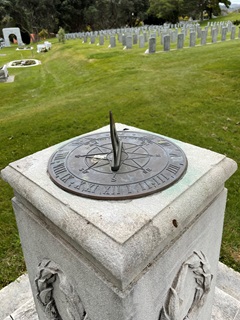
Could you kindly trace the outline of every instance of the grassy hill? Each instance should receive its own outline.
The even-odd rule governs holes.
[[[236,40],[199,47],[149,55],[144,54],[144,50],[134,46],[132,50],[123,50],[119,43],[116,48],[108,49],[108,43],[103,46],[84,44],[79,40],[71,40],[62,45],[53,40],[53,48],[47,53],[37,54],[35,50],[18,52],[15,47],[1,49],[0,54],[7,54],[0,57],[1,65],[15,59],[36,57],[43,63],[39,66],[22,69],[9,69],[10,75],[15,75],[15,81],[11,83],[0,83],[0,169],[4,168],[8,163],[67,139],[103,126],[108,123],[108,112],[112,109],[116,121],[155,132],[224,154],[240,163],[240,100],[239,96],[240,52],[240,40]],[[17,230],[11,205],[12,189],[0,179],[0,286],[4,286],[20,275],[25,269]],[[238,171],[226,184],[229,190],[221,255],[221,260],[240,272],[240,217],[239,213],[240,203],[240,175]]]

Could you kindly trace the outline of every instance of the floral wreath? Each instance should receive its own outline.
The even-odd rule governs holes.
[[[69,320],[90,320],[86,313],[81,300],[71,284],[67,280],[66,276],[60,268],[56,263],[48,259],[44,259],[38,266],[38,273],[35,279],[36,289],[37,287],[37,298],[41,306],[45,312],[48,318],[52,320],[62,320],[57,308],[53,295],[54,291],[54,283],[58,276],[59,280],[59,290],[63,293],[65,298],[67,302],[67,311]]]
[[[184,320],[191,319],[191,315],[192,315],[204,304],[206,296],[209,293],[213,276],[210,271],[210,266],[208,261],[204,254],[200,251],[195,251],[192,255],[182,266],[179,272],[176,284],[171,286],[169,290],[167,298],[165,304],[162,308],[160,313],[159,320],[180,320]],[[193,295],[191,307],[186,309],[186,306],[181,298],[182,294],[185,290],[186,286],[186,281],[187,273],[189,269],[192,271],[193,276],[195,280],[195,289]]]

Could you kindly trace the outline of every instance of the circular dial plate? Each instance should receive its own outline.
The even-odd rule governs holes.
[[[118,171],[111,171],[112,156],[112,145],[109,132],[87,135],[76,139],[63,146],[53,154],[49,161],[48,168],[49,175],[55,184],[67,191],[81,196],[98,199],[112,199],[112,200],[142,197],[162,190],[167,188],[180,179],[185,172],[187,167],[187,160],[185,154],[177,145],[166,139],[158,135],[131,131],[123,131],[118,133],[119,140],[123,142],[123,148],[121,156],[120,167]]]

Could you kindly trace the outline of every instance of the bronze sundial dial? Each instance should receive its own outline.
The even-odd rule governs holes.
[[[167,139],[158,135],[142,132],[124,130],[117,133],[111,111],[110,114],[110,132],[99,133],[82,136],[68,143],[55,152],[49,160],[48,168],[48,172],[53,182],[61,188],[68,192],[81,196],[97,199],[119,200],[131,198],[139,198],[160,191],[169,187],[178,181],[183,175],[187,168],[187,160],[185,154],[178,146]]]

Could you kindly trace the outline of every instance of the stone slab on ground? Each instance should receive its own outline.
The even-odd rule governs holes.
[[[39,320],[38,315],[37,315],[34,303],[33,298],[32,298],[29,300],[19,308],[12,313],[12,314],[8,316],[3,320]]]
[[[14,76],[9,76],[5,79],[0,79],[0,83],[10,83],[14,82],[15,76],[13,75]]]
[[[17,279],[17,280],[11,283],[0,291],[0,320],[4,319],[10,314],[11,314],[32,298],[32,294],[29,281],[28,276],[29,275],[25,274],[21,276]]]
[[[234,298],[228,294],[217,287],[216,286],[215,293],[215,297],[212,312],[212,320],[240,320],[240,300],[238,300]]]
[[[240,273],[235,272],[234,270],[219,262],[217,280],[217,284],[218,288],[225,292],[236,299],[240,301]]]
[[[236,272],[232,269],[221,263],[219,263],[217,281],[217,286],[215,290],[215,295],[212,316],[212,320],[240,320],[240,274]],[[15,281],[0,291],[0,320],[38,320],[31,292],[29,281],[27,275],[23,275]]]

